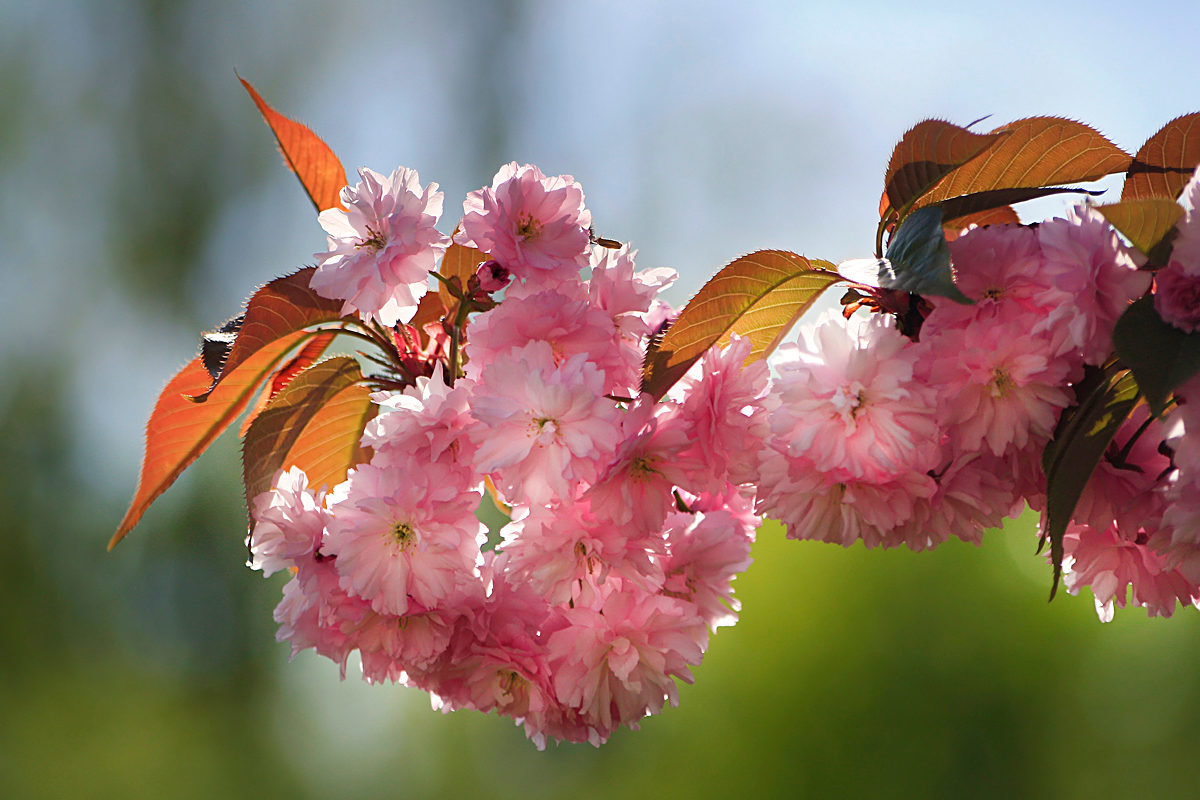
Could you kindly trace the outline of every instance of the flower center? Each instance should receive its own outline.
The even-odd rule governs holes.
[[[377,252],[383,248],[386,244],[387,240],[384,234],[373,229],[368,226],[367,229],[368,237],[360,241],[356,246],[358,249],[367,248],[371,249],[373,252]]]
[[[866,404],[866,387],[858,381],[853,381],[848,385],[839,386],[831,399],[834,409],[846,423],[852,422],[857,416]]]
[[[518,217],[518,224],[516,232],[519,237],[524,240],[536,239],[542,233],[542,224],[531,215],[525,214]]]
[[[402,551],[408,549],[416,540],[416,532],[409,523],[395,522],[392,526],[389,533]]]
[[[990,383],[992,397],[997,398],[1002,398],[1006,396],[1015,384],[1009,373],[1002,367],[995,367],[992,372],[992,379]]]
[[[632,459],[629,466],[629,477],[635,481],[648,481],[651,477],[661,474],[657,468],[657,459],[652,457],[642,455]]]

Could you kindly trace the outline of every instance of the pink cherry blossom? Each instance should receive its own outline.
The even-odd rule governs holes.
[[[469,379],[461,378],[451,387],[445,383],[443,366],[439,361],[431,378],[417,377],[416,385],[399,392],[378,393],[372,397],[382,412],[365,426],[361,444],[375,450],[373,461],[377,466],[386,467],[402,462],[437,463],[445,467],[457,478],[462,491],[475,491],[481,481],[472,468],[474,445],[467,432],[474,422],[469,405],[474,384]]]
[[[341,484],[328,496],[329,519],[323,553],[334,556],[343,589],[369,601],[373,609],[384,614],[403,615],[412,601],[431,609],[452,595],[463,580],[475,577],[479,548],[487,536],[474,514],[481,495],[463,492],[435,465],[416,465],[409,469],[364,464],[351,472],[346,483]]]
[[[307,477],[303,470],[294,467],[276,474],[270,490],[257,496],[251,504],[251,514],[255,523],[248,538],[251,555],[249,566],[262,570],[264,577],[295,565],[299,561],[312,555],[320,545],[326,520],[323,505],[325,490],[314,492],[308,487]]]
[[[1102,622],[1112,621],[1115,606],[1123,607],[1131,600],[1134,605],[1145,607],[1150,616],[1172,616],[1177,603],[1200,605],[1200,586],[1189,579],[1146,543],[1143,536],[1129,538],[1118,533],[1115,527],[1097,530],[1085,525],[1070,525],[1064,538],[1066,558],[1064,565],[1064,583],[1071,594],[1077,594],[1082,587],[1089,586],[1095,598],[1097,613]]]
[[[1017,319],[1001,319],[996,321],[982,320],[958,336],[952,331],[925,336],[917,347],[929,385],[937,391],[939,419],[946,429],[956,453],[985,448],[1000,457],[1010,448],[1021,449],[1031,442],[1045,442],[1052,434],[1060,410],[1072,402],[1067,382],[1074,366],[1072,359],[1048,355],[1042,338],[1032,333]]]
[[[708,630],[702,619],[688,612],[687,605],[665,596],[626,590],[610,594],[599,608],[579,605],[562,610],[562,626],[551,632],[547,644],[548,660],[553,673],[556,698],[567,707],[577,710],[596,738],[603,742],[619,724],[635,727],[643,717],[660,712],[666,704],[679,704],[675,678],[693,682],[689,667],[699,663],[708,640]]]
[[[521,278],[539,274],[554,280],[578,279],[579,268],[586,267],[590,240],[591,213],[585,209],[583,190],[570,175],[547,177],[535,166],[510,163],[498,170],[491,186],[468,194],[464,204],[464,216],[456,242],[479,249]]]
[[[718,626],[735,624],[741,603],[733,596],[732,582],[737,575],[745,571],[751,563],[750,553],[754,530],[727,509],[694,514],[676,513],[671,516],[665,529],[670,555],[664,566],[665,578],[661,593],[693,604],[710,629],[715,632]]]
[[[728,481],[736,484],[751,483],[756,477],[758,453],[770,432],[765,406],[769,375],[765,359],[745,364],[752,348],[750,340],[733,334],[725,347],[712,346],[673,389],[671,397],[679,403],[675,416],[692,438],[691,445],[681,456],[680,466],[690,475],[687,483],[678,482],[695,492],[718,490]]]
[[[422,190],[417,171],[400,167],[388,177],[366,168],[359,169],[360,183],[342,189],[342,201],[348,210],[336,208],[323,211],[318,218],[328,235],[329,251],[316,254],[317,268],[311,279],[311,288],[323,297],[344,300],[343,316],[355,313],[388,326],[410,321],[420,298],[426,293],[429,276],[450,240],[435,227],[442,210],[442,194],[433,182]]]
[[[495,359],[483,367],[472,403],[471,412],[481,424],[470,431],[477,447],[475,461],[478,471],[495,474],[508,500],[542,505],[554,499],[570,499],[578,482],[592,482],[611,457],[620,436],[616,403],[604,397],[604,375],[580,353],[558,365],[548,342],[535,341]]]
[[[1155,275],[1154,307],[1163,320],[1184,332],[1191,333],[1200,330],[1200,263],[1193,268],[1189,268],[1179,261],[1173,260],[1166,267],[1158,271]]]
[[[1053,219],[1039,224],[1037,235],[1048,269],[1055,277],[1055,285],[1070,295],[1069,314],[1063,318],[1062,324],[1088,364],[1101,364],[1112,350],[1111,335],[1116,321],[1132,301],[1146,292],[1151,280],[1149,273],[1137,270],[1144,259],[1138,253],[1122,244],[1112,226],[1095,210],[1087,206],[1080,206],[1068,213],[1067,219]]]
[[[912,470],[923,472],[937,464],[940,438],[935,416],[937,405],[935,393],[913,377],[919,350],[881,317],[844,321],[839,314],[826,315],[815,328],[805,328],[800,343],[779,348],[779,376],[774,385],[769,421],[773,441],[785,446],[789,457],[803,457],[832,481],[881,483]]]

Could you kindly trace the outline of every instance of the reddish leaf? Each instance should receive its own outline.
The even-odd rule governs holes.
[[[946,241],[954,241],[962,231],[971,225],[985,226],[989,225],[1020,224],[1020,218],[1011,206],[1005,205],[999,207],[969,214],[952,219],[943,223]]]
[[[448,279],[457,276],[461,282],[461,286],[465,288],[470,277],[475,275],[479,265],[487,259],[487,255],[477,249],[463,246],[452,242],[443,257],[439,271],[442,276]],[[457,306],[457,300],[439,280],[439,294],[446,308],[451,309]]]
[[[906,132],[893,151],[885,176],[885,188],[880,209],[881,218],[886,216],[890,208],[904,209],[928,191],[950,172],[974,158],[1002,137],[999,133],[979,134],[941,120],[924,120]]]
[[[1180,194],[1200,162],[1200,112],[1174,118],[1148,140],[1137,153],[1129,169],[1121,196],[1122,200],[1157,198],[1176,199]]]
[[[168,384],[159,397],[147,426],[145,451],[138,484],[131,504],[109,544],[110,550],[136,525],[146,510],[178,477],[232,422],[246,407],[255,389],[282,356],[308,334],[297,332],[279,339],[259,350],[234,371],[210,394],[206,403],[198,405],[187,396],[206,389],[211,378],[199,355],[187,364]]]
[[[311,326],[341,319],[342,302],[318,296],[308,285],[315,267],[307,267],[287,276],[276,279],[260,288],[248,301],[243,321],[218,377],[212,381],[208,391],[197,394],[193,399],[202,403],[219,384],[226,374],[236,369],[259,350],[280,338]]]
[[[1141,252],[1151,257],[1152,262],[1165,263],[1167,253],[1157,252],[1162,244],[1169,249],[1168,237],[1185,211],[1173,199],[1148,197],[1134,200],[1124,200],[1118,203],[1098,206],[1096,210],[1100,213]]]
[[[298,373],[312,364],[322,355],[337,334],[333,331],[323,331],[318,333],[294,356],[285,363],[263,387],[254,405],[245,417],[239,430],[239,437],[244,438],[252,422],[267,405]]]
[[[344,168],[332,149],[307,127],[284,116],[270,107],[248,81],[239,78],[272,131],[287,165],[297,176],[310,199],[318,212],[331,208],[344,208],[339,197],[341,189],[347,185]]]
[[[966,195],[996,190],[1047,187],[1099,179],[1109,174],[1126,171],[1131,163],[1130,156],[1092,128],[1081,123],[1055,117],[1035,117],[1016,121],[996,129],[992,134],[1007,134],[975,158],[947,174],[935,187],[917,201],[916,206],[925,206]]]
[[[763,358],[772,351],[798,318],[828,286],[843,280],[831,263],[807,258],[785,251],[761,251],[739,258],[724,268],[695,295],[661,339],[652,345],[647,354],[643,371],[643,390],[660,399],[712,345],[726,344],[732,332],[751,339],[752,351],[748,360]]]
[[[363,377],[358,363],[353,357],[341,356],[321,361],[300,372],[253,421],[246,435],[243,450],[244,480],[248,504],[260,493],[270,488],[273,477],[279,469],[295,465],[304,470],[312,487],[331,486],[343,480],[349,468],[368,459],[369,451],[361,447],[360,440],[364,426],[377,412],[378,407],[370,401],[370,391],[360,383]]]

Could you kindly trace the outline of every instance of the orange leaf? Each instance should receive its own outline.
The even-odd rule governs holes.
[[[296,174],[318,213],[330,208],[344,208],[339,197],[341,189],[347,185],[344,168],[332,149],[307,127],[284,116],[270,107],[248,81],[238,77],[274,134],[287,166]]]
[[[461,281],[461,286],[465,289],[469,278],[475,274],[480,264],[487,259],[487,255],[477,249],[463,246],[452,242],[443,257],[439,271],[442,276],[448,279],[457,276]],[[439,280],[438,284],[439,294],[443,302],[448,309],[456,308],[458,301]]]
[[[706,283],[687,305],[664,335],[648,349],[644,365],[642,390],[660,399],[711,346],[726,344],[732,332],[751,339],[752,349],[748,361],[764,357],[772,351],[802,313],[809,308],[827,287],[843,279],[829,262],[808,259],[790,252],[769,250],[753,253],[735,260]]]
[[[951,198],[996,190],[1038,188],[1099,179],[1109,174],[1126,171],[1131,163],[1131,157],[1091,127],[1066,119],[1050,117],[1034,117],[1016,121],[991,132],[1006,135],[973,159],[950,172],[930,191],[917,201],[916,206],[929,206]]]
[[[952,241],[957,238],[961,231],[973,224],[979,226],[1009,224],[1020,224],[1020,218],[1011,206],[1005,205],[999,207],[958,217],[947,221],[943,223],[946,241]]]
[[[217,378],[212,380],[207,392],[200,392],[193,399],[202,403],[211,391],[217,387],[227,373],[235,370],[260,349],[283,337],[310,326],[340,320],[342,302],[318,296],[308,285],[315,267],[307,267],[287,276],[276,279],[261,287],[248,301],[243,321]]]
[[[359,444],[363,428],[379,409],[370,401],[370,391],[359,383],[363,377],[358,363],[353,357],[339,356],[317,363],[299,373],[254,420],[246,435],[243,450],[243,467],[247,502],[252,503],[255,496],[270,488],[273,477],[279,469],[294,465],[304,469],[311,487],[331,486],[344,480],[349,468],[369,459],[370,452]]]
[[[974,158],[1002,137],[1002,133],[979,134],[941,120],[924,120],[906,132],[893,151],[885,176],[885,188],[880,208],[880,218],[885,217],[890,209],[903,209],[928,191],[950,172]]]
[[[1200,113],[1194,113],[1173,119],[1150,138],[1137,153],[1129,170],[1121,196],[1122,200],[1156,198],[1177,199],[1200,162]]]
[[[288,350],[310,334],[298,331],[259,350],[226,378],[209,396],[207,402],[198,405],[187,396],[205,390],[212,379],[200,356],[195,357],[169,382],[159,397],[147,425],[145,450],[138,484],[131,504],[108,546],[111,550],[138,522],[147,509],[178,477],[232,422],[246,407],[256,386],[265,378],[275,364]]]
[[[281,390],[287,386],[295,375],[315,362],[324,352],[337,334],[333,331],[322,331],[314,336],[302,349],[277,371],[269,382],[265,383],[254,405],[245,417],[239,430],[239,437],[244,438],[253,420]]]

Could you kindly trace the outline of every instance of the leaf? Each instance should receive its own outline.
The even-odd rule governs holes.
[[[222,324],[217,330],[201,333],[201,358],[213,381],[216,381],[225,362],[243,322],[243,315],[239,315]]]
[[[1066,193],[1088,194],[1094,196],[1103,194],[1102,190],[1091,191],[1072,187],[1031,187],[1029,188],[1013,188],[990,190],[951,198],[932,205],[940,206],[946,219],[954,219],[970,215],[982,213],[1013,204],[1052,195]]]
[[[932,119],[922,121],[906,132],[894,149],[885,174],[885,188],[880,210],[881,218],[885,217],[890,209],[903,210],[927,192],[951,171],[976,157],[1004,135],[1000,133],[980,134],[941,120]]]
[[[254,405],[245,417],[239,430],[239,438],[244,438],[252,422],[267,405],[298,373],[312,364],[322,355],[337,334],[337,331],[323,331],[318,333],[294,356],[278,369],[269,382],[265,383]]]
[[[1171,392],[1200,371],[1200,331],[1188,333],[1174,327],[1162,319],[1153,306],[1153,298],[1148,296],[1135,301],[1116,322],[1113,335],[1114,348],[1121,361],[1130,367],[1154,414],[1159,415],[1164,411]]]
[[[272,131],[287,165],[297,176],[318,213],[331,208],[344,208],[339,197],[341,189],[347,185],[344,168],[332,149],[307,127],[284,116],[270,107],[249,82],[238,77]]]
[[[344,480],[349,467],[369,459],[369,451],[359,445],[363,428],[379,409],[370,399],[370,391],[360,383],[363,378],[358,362],[350,356],[339,356],[319,362],[300,372],[268,405],[255,419],[246,434],[243,449],[243,469],[247,503],[251,504],[257,495],[269,489],[278,469],[293,465],[305,470],[310,487],[332,486]]]
[[[943,221],[943,229],[947,242],[954,241],[962,231],[972,225],[983,226],[991,225],[1020,224],[1020,218],[1012,206],[1004,205],[998,207],[973,213]]]
[[[189,395],[205,390],[211,379],[200,355],[193,359],[169,382],[158,398],[147,425],[145,448],[139,481],[129,508],[108,545],[110,550],[135,526],[147,509],[179,476],[232,422],[246,407],[255,389],[287,351],[311,334],[296,332],[260,349],[238,367],[209,395],[206,404],[197,404],[189,399]]]
[[[899,227],[889,244],[886,262],[880,266],[880,287],[904,291],[925,296],[942,296],[963,304],[973,304],[972,300],[964,295],[954,283],[949,249],[942,229],[942,210],[934,206],[915,210]]]
[[[1200,113],[1194,113],[1173,119],[1150,138],[1137,152],[1129,169],[1121,196],[1122,200],[1161,198],[1174,200],[1178,197],[1192,176],[1196,166],[1200,164]]]
[[[712,345],[724,345],[732,332],[749,338],[753,346],[748,361],[764,357],[772,351],[801,314],[809,308],[827,287],[842,280],[831,263],[807,258],[787,251],[765,250],[743,256],[725,267],[706,283],[687,305],[664,335],[648,349],[643,371],[642,390],[660,399]]]
[[[1140,396],[1137,383],[1130,371],[1114,361],[1102,368],[1090,368],[1084,379],[1076,386],[1076,404],[1063,412],[1052,440],[1043,452],[1043,465],[1047,482],[1047,508],[1043,540],[1050,539],[1053,577],[1050,599],[1054,597],[1061,574],[1064,551],[1063,539],[1076,505],[1095,468],[1121,425],[1135,407]]]
[[[1099,179],[1109,174],[1126,171],[1131,163],[1131,157],[1094,129],[1081,123],[1054,117],[1034,117],[1016,121],[995,129],[992,134],[1007,134],[972,160],[952,171],[930,191],[917,200],[917,206],[933,205],[948,199],[992,190],[1047,187]],[[947,212],[950,217],[959,215]]]
[[[213,379],[207,391],[203,391],[192,398],[197,402],[204,402],[210,392],[214,390],[229,372],[235,370],[261,348],[266,347],[279,338],[311,326],[341,319],[342,301],[321,297],[308,286],[315,267],[307,267],[289,275],[274,280],[261,287],[249,300],[238,333],[217,377]]]
[[[1098,206],[1096,210],[1101,214],[1140,251],[1150,257],[1151,264],[1165,264],[1169,255],[1172,236],[1176,224],[1184,213],[1183,208],[1172,199],[1160,198],[1144,198],[1122,201],[1118,203]]]
[[[466,247],[452,242],[447,249],[444,255],[438,272],[446,278],[459,277],[464,291],[470,278],[475,275],[479,265],[487,259],[487,255],[475,248]],[[458,301],[439,280],[438,285],[438,292],[447,309],[457,308]]]

